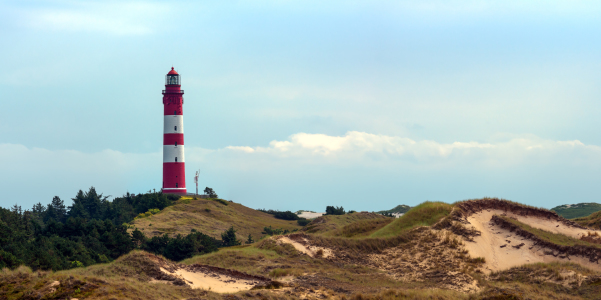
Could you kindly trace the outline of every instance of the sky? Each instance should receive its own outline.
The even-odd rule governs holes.
[[[0,138],[0,207],[18,204],[29,209],[35,202],[48,203],[57,195],[69,204],[78,191],[94,186],[99,192],[115,197],[128,193],[141,193],[161,187],[164,76],[172,66],[181,74],[184,104],[187,191],[194,192],[194,173],[200,169],[199,190],[212,187],[220,197],[254,208],[325,211],[327,205],[343,206],[346,210],[373,211],[388,209],[400,204],[415,205],[427,200],[450,202],[485,197],[497,197],[546,208],[572,203],[601,202],[601,38],[601,3],[597,1],[277,1],[0,1]]]

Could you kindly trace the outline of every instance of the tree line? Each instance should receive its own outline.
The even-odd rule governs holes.
[[[26,265],[35,270],[40,269],[60,270],[100,263],[109,262],[134,249],[142,249],[162,255],[173,260],[180,260],[194,255],[216,251],[218,247],[233,244],[239,241],[231,241],[231,234],[225,235],[230,239],[227,244],[199,232],[194,231],[187,235],[179,235],[172,237],[165,235],[158,237],[146,238],[142,232],[135,230],[131,234],[127,232],[129,222],[139,214],[154,209],[163,209],[178,200],[179,196],[150,191],[144,194],[127,194],[109,201],[107,196],[97,193],[93,186],[86,192],[80,190],[73,199],[73,204],[67,207],[60,197],[54,197],[49,205],[35,204],[31,210],[23,210],[21,206],[15,205],[9,209],[0,208],[0,269],[5,267],[14,268],[20,265]]]

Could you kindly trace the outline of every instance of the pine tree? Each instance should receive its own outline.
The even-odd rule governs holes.
[[[249,233],[248,238],[246,242],[246,244],[250,244],[254,243],[254,241],[251,234],[250,235]]]
[[[223,246],[233,246],[240,245],[241,243],[236,237],[236,230],[232,227],[221,234]]]

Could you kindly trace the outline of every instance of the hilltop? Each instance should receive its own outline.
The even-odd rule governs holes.
[[[584,217],[588,216],[597,211],[601,211],[601,204],[595,203],[579,203],[577,204],[570,204],[562,205],[552,208],[551,210],[556,212],[561,216],[567,219],[571,219]]]
[[[131,232],[136,227],[148,237],[159,236],[165,233],[172,237],[178,234],[187,235],[193,229],[220,240],[223,232],[233,226],[239,240],[246,240],[249,234],[256,240],[267,235],[262,233],[265,226],[290,231],[301,229],[297,222],[277,219],[273,215],[250,208],[235,202],[218,199],[197,199],[187,196],[179,199],[174,205],[167,207],[156,214],[142,218],[137,218],[131,222]]]
[[[381,214],[384,213],[394,213],[399,214],[399,213],[403,214],[410,210],[411,208],[410,206],[406,205],[397,205],[397,206],[393,208],[388,210],[384,210],[376,212],[377,213]]]

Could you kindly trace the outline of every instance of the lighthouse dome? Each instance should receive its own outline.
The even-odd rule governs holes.
[[[166,85],[181,85],[181,82],[180,75],[175,71],[173,67],[171,69],[166,76],[165,86]]]
[[[178,75],[178,74],[174,69],[174,67],[172,67],[170,71],[169,70],[168,75]]]

